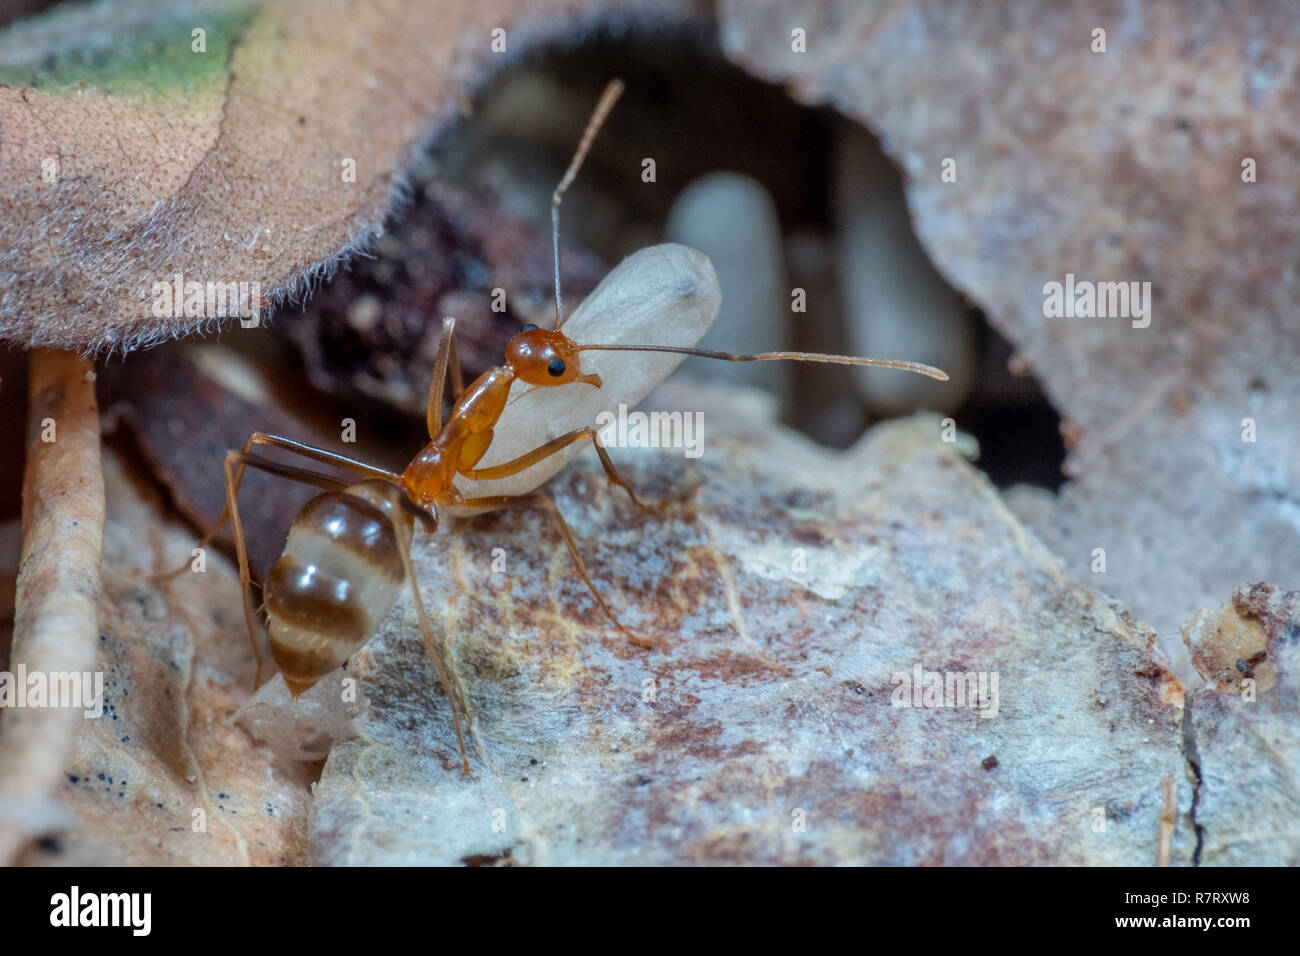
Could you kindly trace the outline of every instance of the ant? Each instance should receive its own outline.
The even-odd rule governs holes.
[[[594,111],[567,170],[552,196],[552,226],[555,267],[555,329],[526,326],[507,342],[504,364],[486,371],[466,388],[455,350],[453,317],[444,319],[425,414],[430,441],[400,474],[281,436],[255,431],[240,450],[228,451],[224,463],[226,502],[216,527],[231,519],[239,568],[245,618],[257,661],[256,683],[260,683],[262,660],[256,637],[248,557],[237,498],[245,467],[322,488],[293,521],[284,550],[262,585],[272,655],[292,695],[296,697],[359,651],[397,600],[404,581],[409,583],[424,643],[449,697],[464,773],[470,773],[460,722],[466,705],[442,658],[416,582],[410,555],[415,520],[430,535],[438,528],[440,507],[473,514],[522,505],[540,505],[550,513],[577,572],[608,619],[635,644],[652,648],[657,645],[627,631],[609,609],[588,575],[571,531],[550,494],[541,489],[521,494],[466,497],[453,485],[457,476],[485,482],[516,475],[573,444],[590,438],[610,483],[624,489],[637,506],[648,507],[618,473],[592,425],[571,430],[510,461],[490,467],[476,467],[489,449],[514,382],[544,388],[576,384],[601,388],[600,375],[583,373],[580,352],[606,350],[679,353],[733,361],[796,360],[897,368],[947,380],[943,371],[916,363],[808,353],[778,352],[744,355],[673,346],[580,344],[563,333],[559,257],[559,207],[603,122],[624,86],[618,79],[609,84]],[[254,445],[272,446],[362,476],[353,484],[335,476],[274,461],[252,452]],[[442,397],[450,367],[454,403],[447,421],[442,421]]]

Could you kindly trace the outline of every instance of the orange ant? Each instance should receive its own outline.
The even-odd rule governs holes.
[[[467,708],[443,661],[414,577],[410,554],[415,519],[428,534],[437,530],[440,507],[477,513],[532,503],[549,510],[577,571],[604,614],[633,642],[650,648],[656,645],[627,631],[604,602],[588,574],[569,527],[547,491],[467,498],[453,485],[457,476],[485,482],[515,475],[571,445],[590,438],[610,483],[624,489],[635,504],[646,507],[614,467],[593,426],[581,427],[546,442],[521,457],[490,467],[476,467],[491,445],[514,382],[545,388],[579,383],[600,389],[600,376],[582,372],[581,351],[610,350],[680,353],[732,361],[797,360],[905,369],[945,380],[944,372],[921,364],[812,353],[775,352],[743,355],[672,346],[580,344],[562,333],[558,207],[623,86],[617,79],[605,89],[552,201],[556,323],[553,331],[527,325],[507,343],[504,364],[486,371],[466,388],[455,352],[453,318],[444,319],[425,415],[430,441],[400,474],[280,436],[255,431],[240,451],[229,450],[224,461],[226,502],[216,526],[231,518],[247,625],[254,647],[260,684],[262,660],[256,637],[248,557],[236,498],[246,466],[323,489],[294,519],[285,548],[262,584],[272,655],[294,698],[356,654],[396,602],[403,582],[408,580],[426,649],[449,696],[464,772],[470,772],[459,717]],[[363,476],[356,482],[274,461],[251,452],[253,445],[269,445]],[[442,397],[450,367],[454,403],[448,420],[442,421]]]

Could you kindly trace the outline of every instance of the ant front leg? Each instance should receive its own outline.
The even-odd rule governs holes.
[[[456,351],[454,337],[455,318],[449,316],[444,318],[439,340],[439,345],[426,406],[426,424],[430,440],[437,438],[442,426],[442,399],[449,367],[451,375],[453,403],[463,393],[465,386],[463,372]]]
[[[456,351],[454,337],[448,334],[449,368],[451,380],[451,395],[453,403],[460,398],[465,389],[464,373]]]
[[[574,443],[590,437],[610,483],[623,489],[635,505],[649,511],[661,509],[665,503],[657,500],[643,501],[629,484],[621,477],[600,440],[597,431],[590,425],[564,434],[511,461],[485,468],[462,469],[459,473],[470,479],[482,481],[506,478],[521,472]]]
[[[659,644],[651,639],[642,637],[624,626],[606,604],[590,578],[571,529],[550,494],[543,490],[524,495],[471,498],[458,502],[460,506],[489,510],[528,505],[539,505],[550,513],[578,574],[605,615],[627,639],[638,646],[649,649],[658,649]]]

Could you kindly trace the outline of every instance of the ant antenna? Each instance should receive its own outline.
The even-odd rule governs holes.
[[[940,369],[921,363],[819,353],[791,352],[770,352],[748,355],[672,346],[596,345],[579,345],[578,350],[666,352],[737,362],[788,360],[859,366],[892,368],[918,373],[940,381],[947,381],[949,376]]]
[[[612,79],[606,87],[590,119],[565,175],[553,193],[552,210],[555,297],[556,314],[555,330],[559,330],[562,323],[559,234],[559,209],[563,195],[575,178],[601,126],[624,89],[624,83],[619,79]]]

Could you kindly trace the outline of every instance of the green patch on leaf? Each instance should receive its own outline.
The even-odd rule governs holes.
[[[0,35],[0,83],[46,91],[82,86],[120,95],[149,93],[171,96],[224,80],[232,47],[257,12],[259,4],[249,3],[204,10],[153,9],[149,14],[125,18],[110,29],[59,29],[62,12],[20,23]],[[196,39],[195,30],[203,30],[201,45]]]

